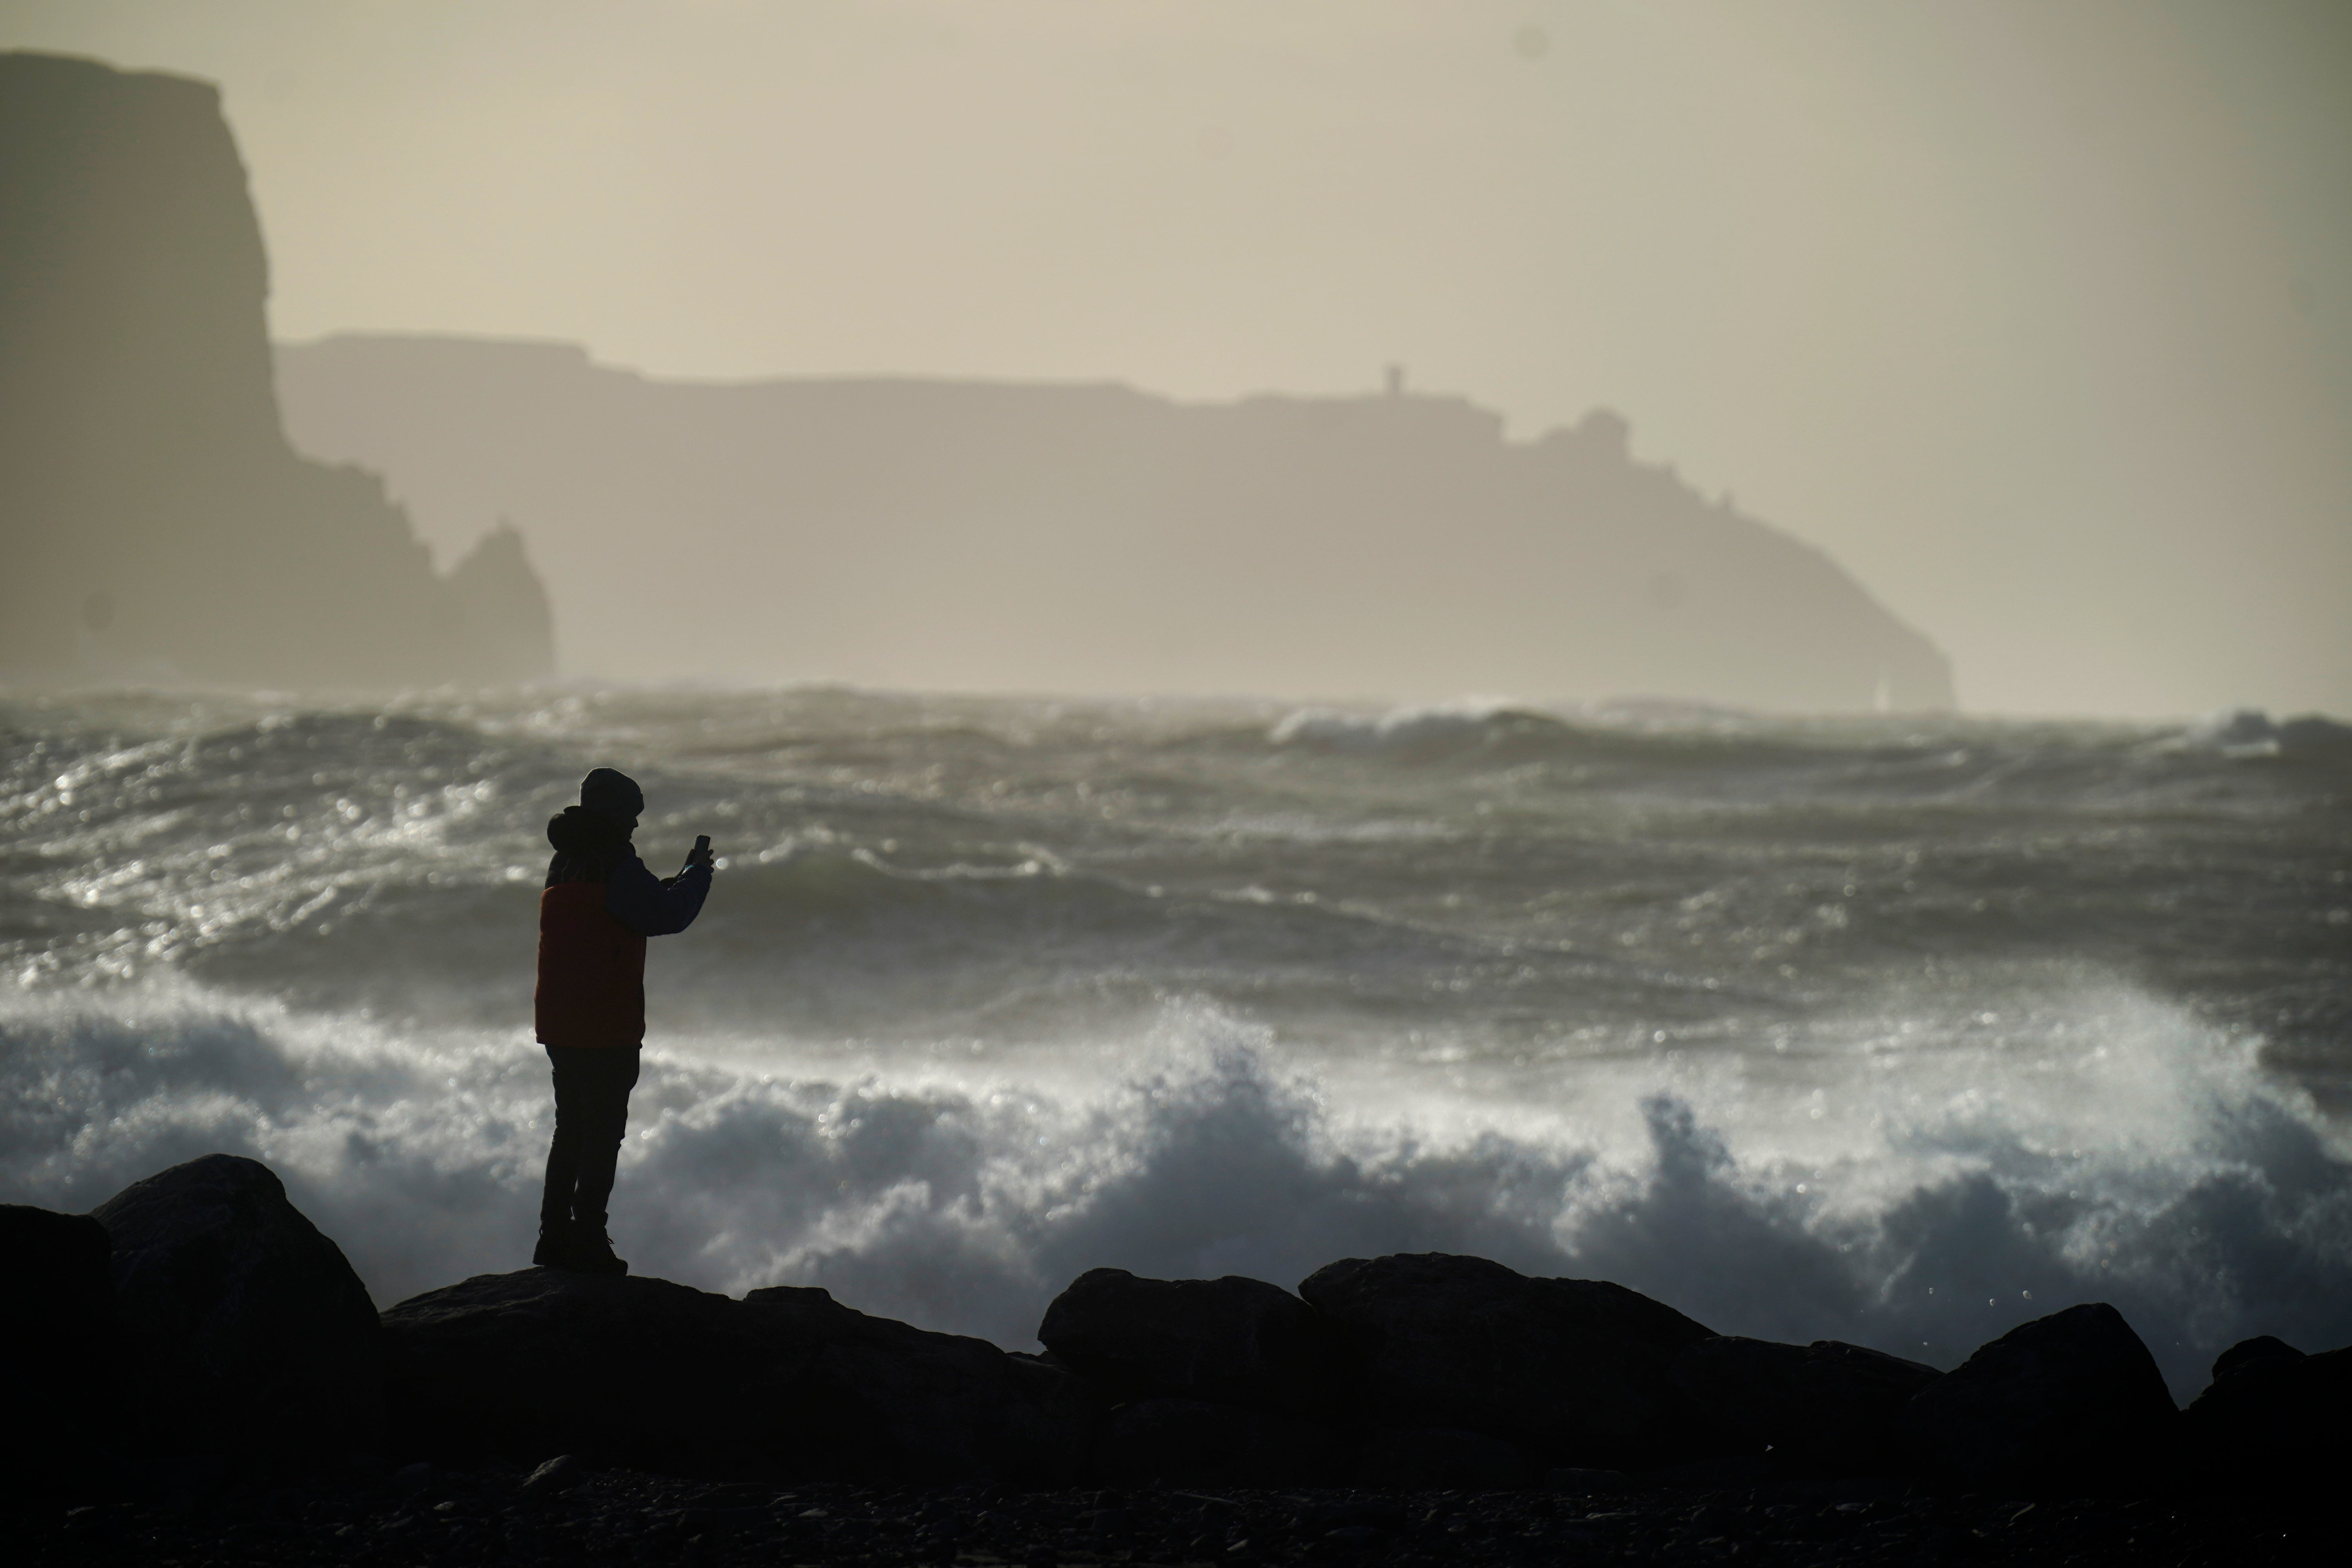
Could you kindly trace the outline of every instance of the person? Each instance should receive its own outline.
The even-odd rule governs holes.
[[[615,1256],[607,1231],[607,1210],[645,1032],[644,973],[646,938],[683,931],[697,919],[710,886],[714,862],[706,839],[699,840],[678,876],[656,880],[630,841],[645,803],[640,786],[618,771],[600,767],[586,774],[578,803],[549,821],[547,835],[554,849],[541,896],[534,1014],[537,1037],[552,1066],[556,1122],[548,1159],[535,1264],[580,1272],[626,1274],[627,1263]]]

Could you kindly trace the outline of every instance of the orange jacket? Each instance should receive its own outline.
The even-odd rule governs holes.
[[[647,942],[606,910],[606,886],[601,882],[567,882],[542,889],[534,1009],[537,1039],[542,1044],[569,1047],[638,1047],[645,1037],[644,970]]]

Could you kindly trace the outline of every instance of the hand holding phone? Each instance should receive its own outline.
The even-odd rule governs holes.
[[[713,863],[710,837],[707,835],[698,835],[688,863],[709,865]]]

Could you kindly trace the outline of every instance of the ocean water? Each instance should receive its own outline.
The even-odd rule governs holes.
[[[614,1238],[637,1269],[717,1289],[819,1283],[858,1308],[1028,1349],[1045,1302],[1087,1267],[1296,1281],[1331,1258],[1400,1250],[1475,1251],[1528,1271],[1617,1279],[1729,1333],[1852,1340],[1944,1366],[2018,1322],[2085,1299],[2120,1306],[2187,1398],[2220,1348],[2263,1331],[2315,1351],[2352,1340],[2352,731],[2242,714],[2184,728],[1900,718],[1804,722],[1640,703],[1555,710],[1480,702],[1393,713],[1204,701],[1062,702],[812,689],[573,691],[339,705],[263,695],[0,695],[0,1199],[85,1210],[139,1176],[214,1149],[263,1158],[352,1258],[380,1304],[529,1258],[551,1103],[529,1011],[544,824],[596,763],[635,773],[651,801],[637,843],[665,873],[704,830],[724,858],[703,919],[652,946],[648,1049],[614,1206]]]

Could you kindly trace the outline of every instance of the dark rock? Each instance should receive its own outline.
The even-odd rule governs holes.
[[[1447,1428],[1389,1428],[1374,1432],[1366,1440],[1356,1477],[1360,1485],[1415,1489],[1501,1489],[1524,1488],[1533,1479],[1534,1470],[1525,1452],[1511,1442],[1482,1433]]]
[[[1355,1496],[1316,1504],[1304,1510],[1298,1519],[1303,1528],[1311,1532],[1340,1528],[1368,1526],[1392,1532],[1403,1531],[1412,1510],[1401,1497]]]
[[[1459,1428],[1505,1437],[1546,1462],[1617,1469],[1668,1462],[1703,1450],[1709,1436],[1667,1373],[1675,1352],[1712,1336],[1710,1331],[1670,1308],[1618,1285],[1601,1281],[1529,1278],[1486,1259],[1437,1253],[1344,1260],[1321,1268],[1300,1286],[1300,1295],[1342,1332],[1367,1417],[1382,1426]]]
[[[1211,1280],[1150,1280],[1116,1268],[1097,1268],[1082,1275],[1051,1302],[1037,1333],[1055,1359],[1118,1399],[1169,1397],[1241,1405],[1302,1415],[1328,1408],[1336,1394],[1339,1369],[1336,1344],[1328,1324],[1299,1298],[1264,1281],[1231,1276]]]
[[[1670,1370],[1675,1385],[1692,1399],[1734,1452],[1769,1453],[1785,1467],[1829,1475],[1865,1475],[1900,1468],[1897,1429],[1906,1403],[1943,1375],[1934,1368],[1856,1345],[1828,1340],[1803,1346],[1722,1335],[1689,1345],[1676,1354]]]
[[[567,1489],[586,1478],[587,1470],[573,1455],[564,1455],[551,1458],[535,1468],[522,1483],[522,1489],[528,1492],[557,1493]]]
[[[494,1454],[522,1461],[552,1452],[667,1469],[748,1469],[813,1476],[871,1476],[921,1482],[989,1474],[1035,1481],[1069,1478],[1079,1466],[1087,1416],[1075,1378],[975,1339],[926,1331],[843,1308],[821,1289],[769,1289],[739,1301],[651,1278],[585,1276],[535,1269],[475,1278],[404,1301],[383,1314],[391,1355],[394,1429],[414,1447],[444,1454]]]
[[[1337,1432],[1270,1413],[1195,1400],[1161,1398],[1139,1401],[1115,1409],[1105,1418],[1096,1438],[1093,1464],[1096,1479],[1108,1485],[1330,1486],[1343,1480],[1353,1458],[1352,1446]]]
[[[2217,1382],[2242,1369],[2260,1364],[2296,1362],[2304,1359],[2305,1353],[2273,1336],[2263,1335],[2240,1342],[2222,1352],[2210,1368],[2210,1377]]]
[[[1317,1557],[1328,1556],[1343,1560],[1356,1560],[1382,1553],[1394,1542],[1394,1532],[1371,1525],[1347,1525],[1328,1531],[1315,1545]]]
[[[1749,1489],[1771,1484],[1783,1479],[1783,1471],[1771,1457],[1751,1454],[1717,1454],[1647,1470],[1642,1478],[1644,1485],[1688,1489],[1704,1492]]]
[[[2232,1347],[2215,1363],[2213,1382],[2189,1405],[2182,1421],[2196,1474],[2232,1486],[2261,1485],[2304,1489],[2325,1479],[2339,1484],[2352,1456],[2352,1346],[2307,1356],[2266,1335]]]
[[[0,1292],[0,1328],[9,1335],[72,1333],[88,1323],[106,1321],[113,1312],[110,1272],[110,1243],[105,1227],[91,1216],[59,1213],[25,1205],[0,1205],[0,1255],[9,1259],[11,1289]]]
[[[1907,1450],[1929,1472],[1972,1489],[2003,1489],[2031,1496],[2145,1484],[2151,1468],[2164,1461],[2179,1434],[2179,1414],[2150,1352],[2114,1307],[2096,1302],[2077,1306],[2020,1326],[1978,1350],[1965,1363],[1919,1393],[1906,1405],[1900,1424]]]
[[[1547,1471],[1543,1479],[1543,1485],[1550,1489],[1585,1494],[1604,1494],[1623,1491],[1630,1483],[1623,1471],[1569,1467],[1556,1467]]]
[[[93,1212],[110,1238],[112,1279],[120,1321],[142,1358],[166,1447],[276,1453],[309,1458],[375,1444],[382,1423],[382,1342],[373,1303],[340,1249],[292,1205],[276,1174],[254,1160],[217,1153],[184,1163],[130,1186]]]
[[[152,1457],[134,1466],[135,1492],[153,1500],[164,1512],[183,1516],[198,1507],[205,1500],[215,1496],[230,1481],[235,1467],[221,1454],[181,1454]]]
[[[678,1527],[682,1535],[706,1535],[724,1540],[737,1537],[765,1527],[770,1522],[767,1510],[754,1505],[690,1507],[682,1513]]]
[[[8,1259],[5,1289],[0,1289],[0,1386],[6,1389],[10,1413],[0,1424],[0,1487],[39,1491],[106,1464],[120,1415],[119,1366],[107,1232],[94,1218],[13,1205],[0,1205],[0,1257]]]

